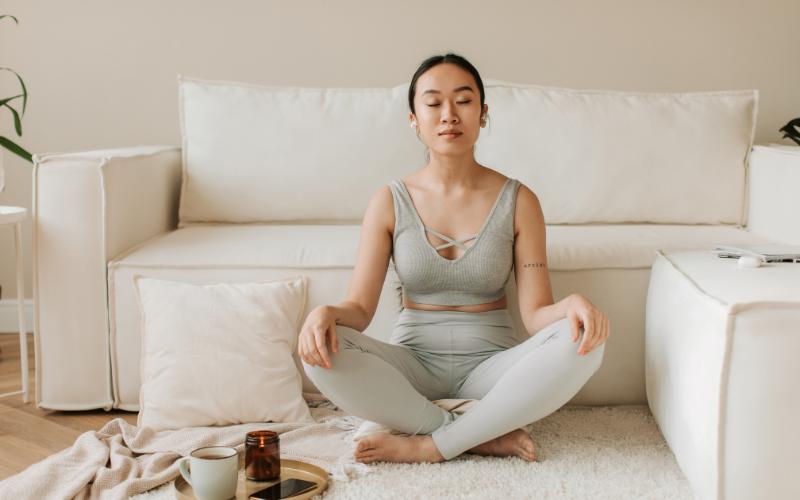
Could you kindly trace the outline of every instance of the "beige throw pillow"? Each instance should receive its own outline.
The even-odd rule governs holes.
[[[159,430],[198,426],[225,425],[254,422],[313,422],[309,409],[302,396],[302,380],[292,357],[307,299],[307,278],[302,276],[264,282],[202,285],[148,278],[136,274],[134,278],[141,317],[142,341],[140,407],[137,424]]]

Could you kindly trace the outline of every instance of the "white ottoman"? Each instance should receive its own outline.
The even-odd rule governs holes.
[[[653,266],[646,305],[646,392],[650,409],[698,499],[800,499],[800,403],[797,389],[800,382],[800,264],[788,263],[769,264],[753,269],[738,268],[736,260],[719,258],[711,251],[660,254]]]

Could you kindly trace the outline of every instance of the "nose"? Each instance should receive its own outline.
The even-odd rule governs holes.
[[[441,119],[442,123],[458,123],[459,119],[457,115],[453,111],[454,107],[449,104],[451,103],[447,103],[442,105],[441,109],[442,113]]]

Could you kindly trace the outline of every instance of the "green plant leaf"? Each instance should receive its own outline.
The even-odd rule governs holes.
[[[17,135],[21,136],[22,134],[21,122],[19,113],[10,105],[8,104],[3,105],[12,111],[14,118],[14,122],[15,128]]]
[[[22,115],[24,115],[26,108],[27,99],[28,93],[25,85],[22,79],[19,74],[18,74],[10,68],[0,67],[0,70],[8,71],[16,75],[22,88],[23,96]]]
[[[0,136],[0,146],[3,147],[16,154],[27,161],[33,163],[31,154],[23,148],[12,141],[6,137]]]
[[[22,96],[22,94],[20,94],[9,98],[1,99],[0,100],[0,106],[4,105],[14,99],[18,98]]]

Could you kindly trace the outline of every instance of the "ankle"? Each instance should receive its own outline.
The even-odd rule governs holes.
[[[425,452],[425,454],[431,458],[431,462],[435,463],[445,461],[444,456],[440,452],[433,439],[431,435],[419,436],[423,439],[419,440]]]

